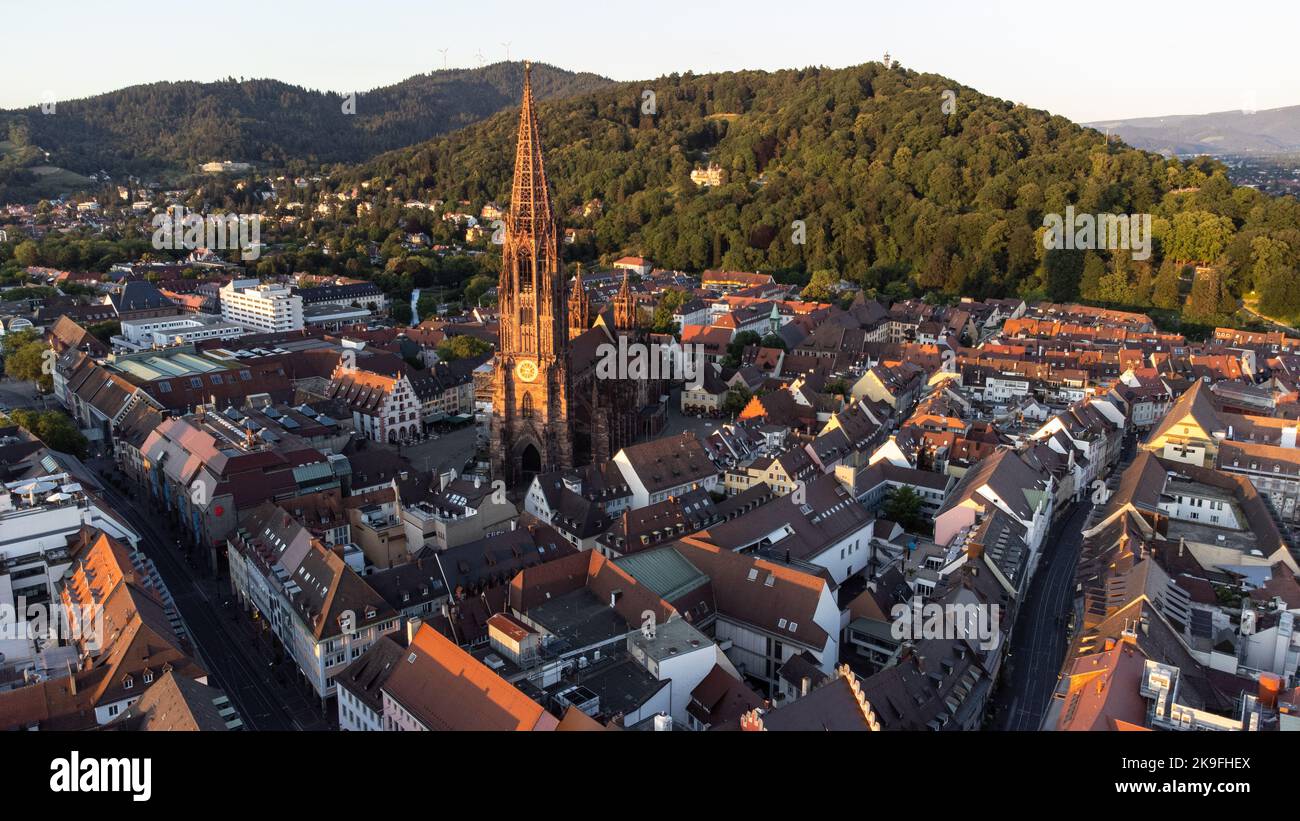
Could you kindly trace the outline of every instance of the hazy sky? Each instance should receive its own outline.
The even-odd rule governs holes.
[[[447,0],[347,2],[274,0],[147,4],[70,0],[54,4],[20,0],[0,0],[0,109],[81,97],[137,83],[165,80],[211,80],[227,77],[270,77],[312,88],[351,92],[388,84],[443,66],[468,67],[499,61],[509,54],[625,80],[641,80],[676,72],[851,65],[880,58],[886,50],[906,67],[943,74],[979,91],[1082,120],[1300,105],[1300,2],[1294,0],[1089,3],[914,0],[839,2],[793,2],[688,0],[507,2]]]

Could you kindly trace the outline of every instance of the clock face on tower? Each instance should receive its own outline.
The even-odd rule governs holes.
[[[515,375],[518,380],[527,383],[531,383],[537,378],[538,372],[538,368],[536,362],[530,359],[525,359],[518,362],[515,369]]]

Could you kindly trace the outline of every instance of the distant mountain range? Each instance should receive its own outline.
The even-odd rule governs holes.
[[[1165,160],[1050,113],[985,95],[944,76],[873,62],[841,69],[819,68],[670,75],[625,84],[538,66],[533,75],[540,132],[556,216],[567,230],[566,257],[587,262],[634,254],[678,270],[768,271],[798,283],[844,279],[884,296],[1005,296],[1177,310],[1186,302],[1192,322],[1213,324],[1234,311],[1240,294],[1256,287],[1284,296],[1300,293],[1297,200],[1233,185],[1226,164],[1211,159]],[[405,203],[440,200],[475,215],[487,204],[510,205],[523,66],[509,62],[474,72],[442,72],[358,96],[355,116],[340,113],[341,97],[269,81],[150,85],[22,115],[32,133],[0,142],[0,202],[5,198],[4,163],[28,162],[32,144],[57,154],[47,162],[79,173],[169,162],[192,169],[205,160],[358,162],[333,169],[312,196],[365,190],[368,209],[346,208],[316,216],[301,235],[337,253],[288,250],[266,266],[367,275],[392,294],[407,294],[419,283],[460,287],[469,268],[434,255],[406,254],[400,241],[413,232],[460,241],[438,214]],[[1049,218],[1072,207],[1077,214],[1151,215],[1158,234],[1149,261],[1119,248],[1045,248],[1041,233]],[[236,210],[253,192],[215,184],[206,191],[220,210]],[[1218,274],[1187,293],[1181,278],[1184,265],[1211,262]],[[377,271],[357,239],[380,241],[382,254],[402,265]],[[93,245],[66,252],[56,231],[44,238],[52,259],[81,258]],[[491,272],[495,245],[465,237],[484,251],[472,272]],[[16,168],[24,192],[42,181],[37,164]],[[1286,110],[1253,115],[1255,126],[1288,119]],[[1269,144],[1273,150],[1300,143],[1295,136]],[[401,147],[364,157],[393,143]]]
[[[1228,111],[1197,115],[1181,115],[1092,122],[1085,125],[1117,136],[1133,147],[1169,154],[1184,155],[1208,154],[1214,156],[1249,154],[1278,154],[1300,152],[1300,105],[1254,112]]]
[[[343,93],[312,90],[270,79],[228,80],[213,82],[161,82],[134,86],[84,99],[58,102],[53,114],[43,114],[39,106],[0,112],[0,140],[19,141],[49,153],[42,161],[83,175],[104,169],[112,175],[191,171],[205,161],[226,160],[276,166],[293,159],[311,162],[357,162],[389,149],[410,145],[481,120],[503,109],[517,105],[523,70],[522,62],[502,62],[475,69],[441,70],[411,77],[392,86],[356,92],[354,113],[345,113]],[[583,93],[609,86],[613,81],[591,73],[576,73],[539,63],[533,69],[533,86],[539,100]]]

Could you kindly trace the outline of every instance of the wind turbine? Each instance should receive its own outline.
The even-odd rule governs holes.
[[[506,54],[506,61],[509,62],[510,60],[510,49],[511,41],[507,41],[500,44],[504,46]]]
[[[476,55],[479,61],[481,68],[484,64],[484,56],[481,49],[477,51]]]
[[[446,70],[447,66],[447,54],[449,50],[448,48],[438,49],[438,51],[443,55],[443,69]]]

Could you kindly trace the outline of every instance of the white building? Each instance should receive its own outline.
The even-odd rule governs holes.
[[[301,297],[292,293],[291,286],[272,283],[263,283],[256,279],[236,279],[221,288],[219,293],[223,318],[227,321],[260,332],[278,332],[300,330],[304,327],[303,304]]]
[[[110,340],[114,347],[137,351],[167,346],[189,344],[208,339],[233,339],[250,333],[245,326],[229,322],[218,316],[207,314],[179,314],[170,316],[125,320],[121,321],[121,333]]]
[[[241,605],[260,614],[323,703],[336,693],[335,678],[382,636],[398,630],[399,616],[341,557],[314,540],[300,524],[268,501],[249,516],[244,526],[227,540],[231,588]]]
[[[653,440],[624,448],[615,455],[613,461],[621,473],[632,493],[632,508],[641,508],[699,488],[713,490],[718,484],[718,470],[694,432],[686,432],[680,436]]]
[[[999,510],[1022,530],[1022,539],[1028,549],[1030,576],[1035,567],[1052,519],[1055,487],[1053,477],[1030,466],[1013,450],[999,450],[973,466],[946,498],[939,512],[934,518],[934,540],[937,545],[948,545],[962,532],[974,528],[988,516]]]
[[[0,602],[9,601],[3,594],[25,595],[29,601],[48,598],[67,565],[67,539],[84,525],[94,527],[133,547],[138,546],[140,535],[97,497],[87,493],[75,478],[64,472],[0,485],[0,563],[8,572],[0,575]]]
[[[84,525],[97,528],[133,548],[139,544],[140,536],[97,497],[87,493],[77,481],[66,473],[57,473],[0,485],[0,607],[12,607],[20,627],[26,623],[27,606],[58,603],[57,585],[71,565],[69,541]],[[15,670],[38,663],[39,648],[18,629],[10,635],[0,636],[0,671]]]

